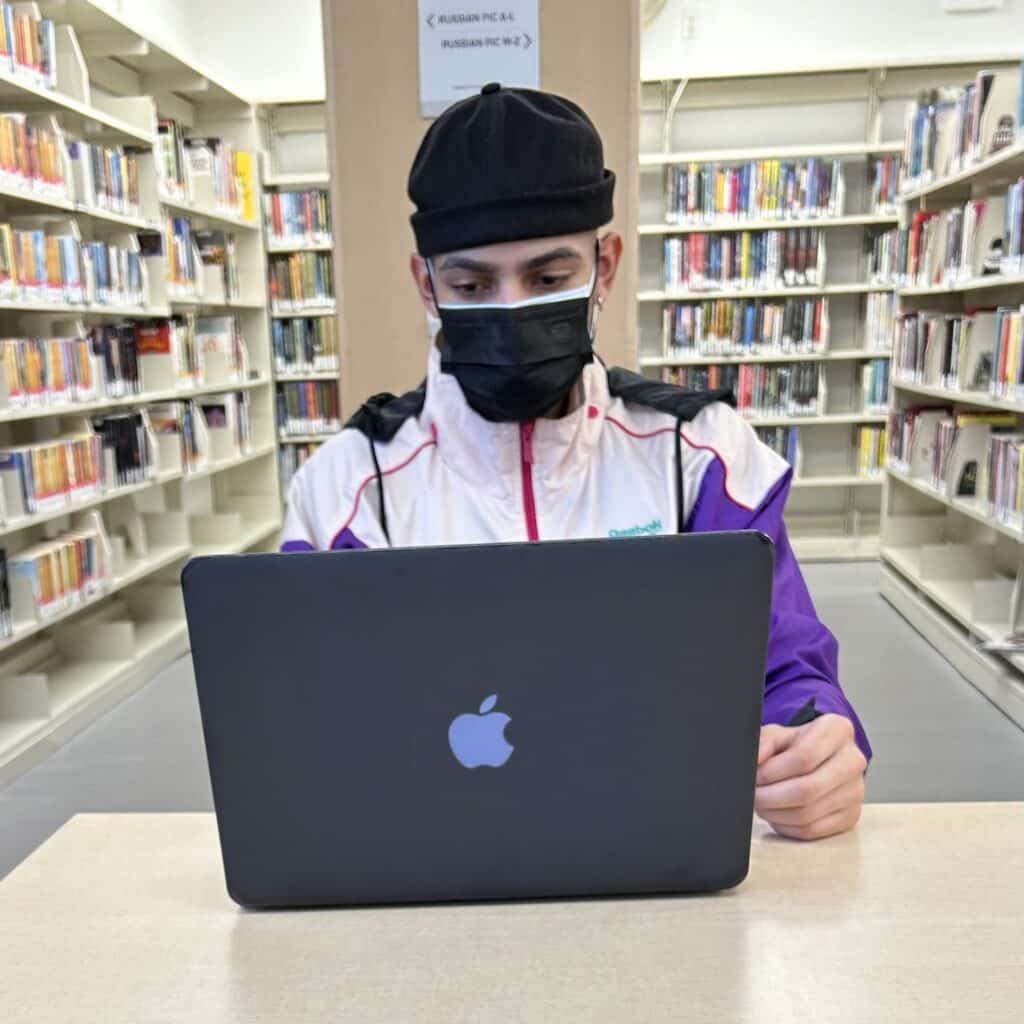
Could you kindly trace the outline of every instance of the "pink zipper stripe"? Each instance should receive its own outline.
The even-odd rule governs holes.
[[[520,425],[521,459],[521,466],[524,508],[528,540],[534,542],[539,541],[539,535],[532,472],[533,459],[532,438],[535,424],[531,421]]]

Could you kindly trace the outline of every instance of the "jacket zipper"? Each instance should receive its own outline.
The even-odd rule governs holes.
[[[539,535],[532,475],[533,457],[532,439],[534,430],[534,421],[520,424],[521,462],[523,500],[528,540],[534,542],[539,540]]]

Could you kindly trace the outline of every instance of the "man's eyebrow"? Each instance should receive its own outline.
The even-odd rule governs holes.
[[[443,271],[450,270],[464,270],[493,274],[497,271],[495,265],[465,257],[452,255],[444,258],[438,268]]]
[[[532,258],[521,264],[519,268],[520,272],[535,270],[539,269],[555,261],[567,259],[579,262],[584,258],[579,251],[570,247],[561,247]]]

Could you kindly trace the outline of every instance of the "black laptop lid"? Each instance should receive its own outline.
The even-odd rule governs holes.
[[[760,533],[739,533],[496,546],[202,558],[188,564],[183,579],[198,690],[229,892],[245,906],[293,906],[376,902],[698,891],[739,883],[747,871],[773,563],[771,543]]]

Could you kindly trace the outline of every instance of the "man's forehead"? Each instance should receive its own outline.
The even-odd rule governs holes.
[[[559,259],[584,259],[594,244],[594,237],[588,233],[517,241],[470,248],[443,254],[435,259],[438,269],[478,267],[501,271],[522,269],[538,262]]]

